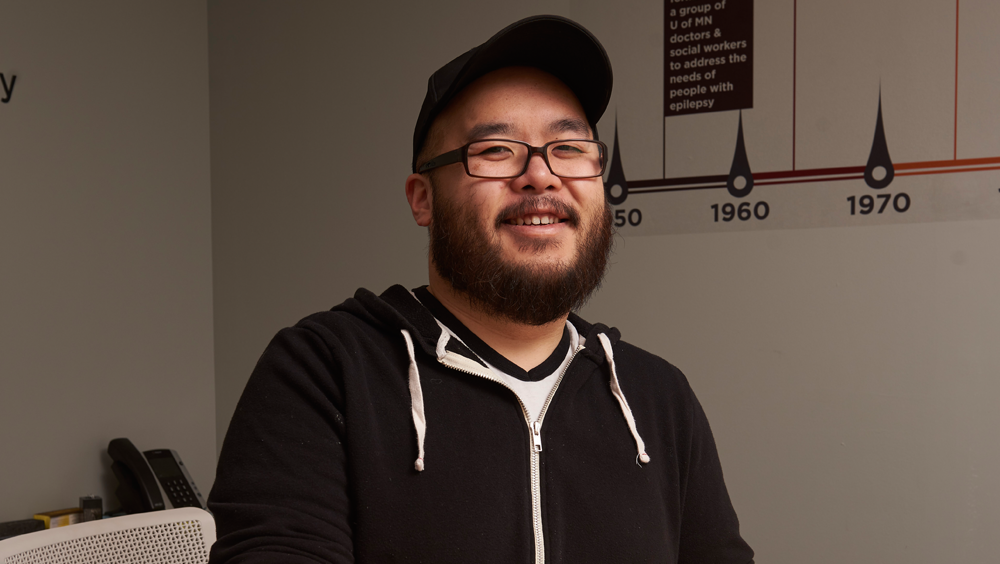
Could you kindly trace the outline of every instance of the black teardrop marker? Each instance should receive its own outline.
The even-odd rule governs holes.
[[[882,189],[889,185],[894,177],[894,167],[889,154],[884,131],[881,104],[881,92],[879,92],[879,103],[874,138],[864,174],[865,184],[874,189]],[[880,166],[884,171],[884,177],[876,179],[874,173]]]
[[[614,145],[608,178],[605,184],[605,190],[607,201],[613,205],[620,205],[625,201],[628,195],[628,187],[620,157],[620,147],[618,135],[617,116],[615,122],[615,126]],[[620,194],[616,196],[612,194],[616,185],[620,190]]]
[[[738,198],[742,198],[750,194],[754,185],[753,177],[746,152],[745,147],[742,123],[742,111],[740,111],[737,141],[734,155],[731,167],[727,181],[727,189],[731,195]],[[742,184],[744,184],[742,188],[737,188],[736,184],[739,179],[743,180]]]

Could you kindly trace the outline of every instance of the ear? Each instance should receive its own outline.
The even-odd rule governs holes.
[[[419,226],[426,227],[430,225],[431,221],[432,198],[429,179],[425,175],[414,173],[407,177],[405,187],[406,196],[410,206],[414,219]]]

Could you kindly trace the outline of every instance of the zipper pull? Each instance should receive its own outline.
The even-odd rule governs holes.
[[[542,452],[542,445],[540,433],[540,425],[538,421],[533,422],[531,427],[532,431],[534,447],[535,452]]]

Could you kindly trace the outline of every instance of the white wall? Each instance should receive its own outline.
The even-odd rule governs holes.
[[[206,491],[214,478],[215,449],[214,416],[207,38],[207,13],[205,1],[142,2],[97,0],[89,2],[5,2],[0,5],[0,73],[18,76],[11,102],[0,105],[0,521],[28,518],[36,512],[75,506],[79,496],[96,493],[112,504],[113,478],[105,452],[109,439],[127,435],[140,449],[175,448]]]

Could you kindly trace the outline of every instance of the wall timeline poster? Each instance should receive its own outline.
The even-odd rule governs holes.
[[[668,0],[664,2],[662,68],[647,70],[663,73],[663,154],[661,178],[630,176],[628,136],[616,120],[612,153],[605,187],[621,234],[630,235],[845,226],[1000,218],[1000,115],[995,106],[1000,93],[992,56],[1000,46],[994,30],[1000,27],[1000,14],[988,0],[919,1],[893,0],[826,2],[759,0],[746,0]],[[629,110],[619,106],[618,117]]]

